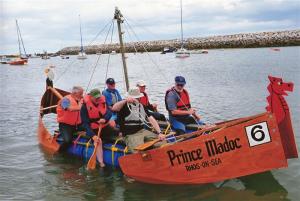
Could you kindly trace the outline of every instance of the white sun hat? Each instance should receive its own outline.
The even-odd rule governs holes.
[[[139,98],[143,97],[144,96],[142,92],[141,94],[140,91],[138,88],[135,87],[130,89],[129,90],[126,94],[126,97]]]
[[[140,87],[138,86],[142,87],[147,85],[146,84],[144,80],[139,80],[136,85],[136,86]]]

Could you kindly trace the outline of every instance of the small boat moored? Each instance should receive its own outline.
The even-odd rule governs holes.
[[[183,48],[179,48],[181,49],[178,49],[175,53],[176,58],[185,58],[190,57],[190,51],[187,50]]]
[[[12,59],[5,57],[7,56],[2,56],[0,62],[2,64],[8,64],[11,60]]]
[[[28,63],[28,60],[19,58],[17,58],[17,59],[9,61],[8,64],[13,65],[24,65]]]

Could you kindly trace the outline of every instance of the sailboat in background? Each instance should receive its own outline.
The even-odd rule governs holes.
[[[87,56],[85,52],[84,51],[82,41],[82,36],[81,25],[81,21],[80,16],[79,14],[80,29],[81,44],[80,51],[77,57],[77,59],[87,59]]]
[[[8,64],[13,65],[22,65],[27,64],[28,60],[28,56],[27,56],[23,40],[22,38],[20,29],[18,25],[18,21],[16,19],[16,24],[18,40],[19,52],[19,57],[9,62],[8,63]],[[21,47],[21,43],[22,43],[23,51],[24,49],[24,54],[22,54]]]
[[[181,12],[181,48],[176,51],[175,54],[176,58],[185,58],[190,56],[190,52],[183,47],[183,33],[182,18],[182,0],[180,0]]]

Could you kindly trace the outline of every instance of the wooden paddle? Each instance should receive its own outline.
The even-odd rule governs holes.
[[[88,162],[87,167],[88,170],[94,170],[96,166],[96,161],[97,163],[96,158],[97,154],[96,154],[99,143],[98,141],[94,147],[94,150]],[[100,124],[97,135],[98,138],[100,138],[101,131],[103,126],[104,125]]]
[[[262,113],[262,114],[255,115],[248,117],[236,119],[224,122],[222,122],[213,127],[206,128],[206,129],[204,128],[200,130],[185,134],[179,136],[175,136],[177,140],[178,139],[187,138],[192,137],[199,136],[206,132],[211,131],[211,132],[214,131],[221,129],[227,128],[235,125],[249,121],[265,114],[266,113]],[[142,151],[152,146],[161,140],[157,139],[156,139],[151,141],[150,141],[136,147],[135,150]]]
[[[41,108],[40,111],[43,111],[49,109],[55,108],[59,105],[52,105],[54,106],[44,107],[46,108]]]
[[[136,146],[134,149],[138,151],[142,151],[152,146],[158,142],[160,141],[159,137],[158,139],[153,140],[140,145]],[[172,134],[164,135],[167,137],[173,135],[174,135],[174,133],[170,133]]]

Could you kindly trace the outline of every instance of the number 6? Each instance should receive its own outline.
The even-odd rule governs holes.
[[[265,136],[265,134],[262,129],[263,127],[261,125],[258,125],[254,126],[251,130],[251,136],[254,140],[259,141],[260,141],[264,140]],[[257,139],[257,134],[260,133],[261,133],[261,136],[258,138]]]

